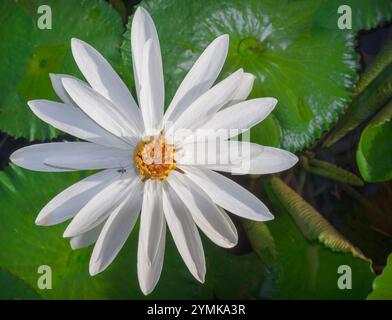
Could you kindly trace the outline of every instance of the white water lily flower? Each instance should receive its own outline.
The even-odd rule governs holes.
[[[244,101],[253,87],[254,76],[239,70],[213,86],[227,57],[228,35],[219,36],[202,53],[181,84],[164,115],[164,85],[160,47],[156,30],[151,17],[142,7],[136,11],[132,24],[132,53],[134,74],[139,107],[124,83],[100,53],[83,41],[72,38],[72,52],[78,66],[89,84],[67,75],[51,75],[52,84],[62,103],[44,100],[29,101],[30,109],[41,119],[56,128],[87,142],[58,142],[33,145],[18,150],[10,157],[14,164],[30,170],[59,172],[63,171],[103,169],[64,190],[43,208],[36,219],[36,224],[49,226],[73,219],[64,232],[64,237],[70,237],[72,249],[85,247],[95,243],[89,266],[91,276],[101,272],[113,261],[131,232],[141,211],[137,263],[139,284],[144,294],[150,293],[158,283],[163,263],[167,224],[177,247],[188,269],[197,280],[204,282],[206,269],[203,248],[198,228],[217,245],[226,248],[235,246],[238,238],[236,229],[225,210],[244,218],[259,221],[266,221],[273,218],[267,207],[255,196],[236,183],[215,171],[258,174],[278,172],[292,167],[297,161],[297,157],[287,151],[245,142],[227,140],[236,134],[229,132],[223,140],[229,142],[218,153],[231,154],[234,149],[246,146],[248,152],[227,163],[211,163],[194,159],[199,153],[193,150],[203,145],[199,140],[199,129],[233,129],[246,130],[262,121],[273,109],[277,101],[271,97]],[[179,138],[175,133],[181,130],[186,133]],[[163,161],[155,161],[158,154]]]

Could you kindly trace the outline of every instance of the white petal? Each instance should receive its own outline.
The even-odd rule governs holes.
[[[158,55],[158,51],[155,47],[151,39],[150,39],[144,44],[143,55],[143,61],[141,79],[140,102],[140,107],[142,112],[145,128],[147,132],[154,130],[160,131],[162,127],[162,123],[164,104],[164,83],[161,59]]]
[[[76,104],[92,119],[102,127],[118,137],[122,137],[127,140],[130,136],[134,136],[139,134],[138,130],[131,126],[131,123],[120,113],[117,110],[110,101],[86,85],[79,81],[68,78],[62,79],[62,81],[64,88]]]
[[[222,68],[227,55],[229,40],[228,35],[222,35],[215,39],[204,51],[193,65],[180,85],[165,114],[164,120],[174,122],[192,103],[209,89],[210,89],[217,78]]]
[[[47,123],[58,129],[76,137],[84,140],[103,145],[115,147],[122,149],[129,149],[130,144],[115,136],[101,127],[90,118],[82,111],[80,109],[68,104],[59,103],[47,100],[32,100],[27,103],[35,115]]]
[[[91,245],[96,242],[101,232],[104,225],[104,222],[93,229],[75,237],[71,238],[70,244],[72,249],[74,250],[90,246]]]
[[[126,121],[130,123],[137,133],[141,133],[143,130],[140,111],[136,104],[136,103],[127,87],[118,75],[102,55],[90,45],[78,39],[73,38],[71,42],[72,52],[75,60],[82,73],[93,89],[99,93],[113,104],[118,112],[124,117]]]
[[[140,242],[138,248],[138,260],[137,264],[139,285],[143,293],[146,295],[152,292],[159,280],[163,265],[165,246],[166,224],[163,224],[163,229],[161,233],[161,238],[157,246],[157,254],[154,260],[148,265],[148,259],[145,255],[144,251],[140,249]]]
[[[251,193],[238,184],[218,173],[201,167],[181,166],[180,169],[184,171],[186,175],[207,193],[216,204],[230,212],[244,218],[257,221],[267,221],[273,219],[273,215],[269,211],[267,207],[256,197]]]
[[[240,69],[217,84],[197,99],[189,106],[185,112],[181,114],[173,124],[165,124],[171,126],[167,131],[167,135],[175,139],[174,134],[175,130],[184,129],[196,129],[202,125],[211,117],[226,103],[231,99],[235,90],[241,81],[243,73],[242,69]]]
[[[150,264],[154,260],[157,253],[157,245],[161,239],[162,225],[166,223],[163,216],[162,183],[161,181],[153,180],[147,180],[144,187],[143,204],[141,218],[139,237],[139,240]]]
[[[229,172],[237,174],[268,174],[280,172],[289,169],[298,162],[298,158],[293,154],[287,151],[281,149],[259,145],[254,143],[229,140],[220,140],[217,142],[210,140],[205,143],[197,143],[193,144],[189,143],[182,146],[176,154],[176,162],[181,165],[192,165],[201,166],[215,170]]]
[[[250,159],[244,159],[232,164],[212,165],[205,166],[213,170],[235,173],[236,174],[270,174],[280,172],[288,169],[294,166],[298,162],[298,158],[293,154],[287,151],[281,149],[253,144],[251,144],[251,155]]]
[[[177,172],[172,172],[167,180],[177,194],[182,200],[188,209],[197,225],[213,242],[222,247],[226,248],[230,248],[236,245],[238,240],[238,235],[235,227],[230,218],[214,204],[210,197],[199,187],[185,175]]]
[[[205,141],[185,144],[180,146],[176,152],[175,157],[176,162],[181,165],[213,166],[220,165],[231,165],[236,166],[241,165],[244,161],[248,161],[259,154],[261,146],[250,143],[233,140],[219,139],[213,140],[211,136],[209,141]]]
[[[38,225],[47,226],[61,223],[73,217],[98,193],[108,186],[114,179],[118,179],[121,174],[117,170],[109,169],[92,175],[70,186],[55,197],[41,210],[35,222]]]
[[[157,73],[160,73],[159,77],[163,76],[162,69],[161,51],[160,48],[159,41],[156,29],[152,19],[148,12],[142,7],[138,7],[134,15],[131,28],[131,40],[132,54],[133,68],[137,95],[140,103],[140,94],[142,77],[143,67],[143,50],[146,43],[150,38],[155,49],[156,62]]]
[[[77,170],[92,170],[112,168],[124,168],[131,165],[133,154],[133,150],[121,150],[114,148],[106,147],[91,143],[85,142],[61,142],[57,143],[49,143],[44,146],[50,149],[52,145],[62,145],[61,149],[47,156],[43,161],[47,165],[57,168],[61,168]],[[39,151],[43,148],[39,148],[37,151],[39,157]]]
[[[131,187],[127,189],[127,194],[125,198],[110,215],[103,228],[94,247],[94,249],[90,261],[89,271],[91,275],[95,275],[107,268],[117,255],[123,246],[132,230],[137,220],[142,204],[142,185],[139,181],[135,181]]]
[[[32,145],[18,150],[11,155],[11,161],[19,166],[30,170],[41,171],[54,171],[86,170],[93,169],[118,168],[130,166],[132,155],[132,151],[106,147],[88,142],[54,142],[52,143],[47,143]]]
[[[193,133],[181,141],[181,144],[188,144],[186,143],[213,141],[217,139],[228,139],[238,135],[248,130],[262,121],[270,114],[276,105],[277,101],[275,98],[257,98],[259,99],[248,100],[223,109],[219,111],[210,119]]]
[[[43,161],[54,154],[63,150],[63,143],[42,143],[21,148],[11,154],[10,159],[12,162],[18,166],[29,170],[45,172],[56,172],[73,171],[72,169],[58,168],[47,166]]]
[[[161,181],[147,180],[144,187],[143,204],[141,215],[138,248],[138,261],[137,266],[139,283],[141,289],[145,295],[149,294],[155,287],[159,279],[163,265],[166,231],[166,223],[163,212],[162,185]]]
[[[53,89],[54,89],[58,97],[66,104],[71,105],[75,105],[74,103],[65,90],[62,84],[61,79],[66,77],[75,79],[77,78],[68,75],[62,74],[55,74],[51,73],[49,74]]]
[[[229,106],[234,105],[247,99],[253,87],[254,82],[256,78],[253,74],[248,73],[244,73],[243,76],[242,81],[240,85],[236,90],[232,98],[223,108],[225,108]]]
[[[177,248],[189,270],[196,279],[201,282],[204,283],[206,269],[204,253],[202,244],[199,233],[190,213],[181,200],[169,184],[165,183],[163,190],[163,209],[167,223]]]
[[[212,131],[224,130],[227,134],[227,138],[230,138],[248,130],[262,121],[269,115],[277,104],[277,100],[273,98],[257,98],[259,99],[248,100],[226,108],[216,113],[207,123],[202,126],[199,130],[202,133],[207,130],[214,130]]]
[[[118,178],[114,180],[92,198],[90,200],[79,212],[65,230],[63,237],[74,237],[90,230],[102,223],[110,214],[123,200],[129,193],[128,191],[130,187],[134,185],[134,183],[139,183],[139,179],[135,171],[131,169],[124,173]]]

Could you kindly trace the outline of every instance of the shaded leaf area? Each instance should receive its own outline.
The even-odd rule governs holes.
[[[371,290],[371,284],[374,277],[369,261],[363,260],[357,252],[351,245],[342,245],[342,237],[334,235],[336,231],[331,231],[332,226],[326,226],[324,221],[321,225],[324,232],[320,232],[318,221],[320,217],[314,218],[315,224],[310,224],[303,230],[303,226],[299,227],[292,213],[290,214],[281,196],[275,193],[276,187],[272,187],[273,181],[265,184],[270,202],[271,209],[276,219],[260,227],[262,223],[246,222],[245,228],[250,236],[250,240],[261,259],[268,267],[269,272],[262,286],[261,293],[265,298],[282,299],[364,299]],[[352,290],[340,290],[337,285],[339,277],[338,268],[342,265],[351,266],[353,278]],[[326,242],[324,237],[320,238],[309,237],[313,234],[323,234],[332,239],[337,239],[337,242]],[[264,244],[261,248],[257,246],[264,238]]]
[[[327,178],[332,179],[339,182],[346,183],[355,186],[363,186],[364,184],[362,180],[358,176],[351,172],[326,161],[315,159],[313,154],[309,154],[309,156],[301,156],[300,161],[305,170],[310,173],[326,177]]]
[[[373,290],[369,296],[368,295],[367,299],[372,300],[391,300],[392,298],[392,254],[391,254],[388,259],[388,260],[387,264],[382,273],[382,274],[375,279],[373,285]]]
[[[60,132],[49,126],[34,116],[27,105],[27,100],[38,99],[47,99],[58,100],[50,84],[49,73],[63,73],[82,77],[72,57],[70,44],[72,37],[79,38],[89,43],[102,53],[118,71],[124,71],[121,67],[121,57],[118,50],[123,28],[121,20],[117,12],[112,9],[109,4],[101,0],[95,1],[81,1],[75,0],[63,1],[45,0],[21,1],[5,0],[0,2],[0,22],[2,26],[0,34],[2,40],[0,44],[0,85],[2,89],[0,93],[0,129],[16,137],[23,137],[33,140],[38,139],[42,140],[58,136]],[[37,25],[38,18],[44,14],[37,12],[39,5],[50,5],[52,14],[52,29],[39,29]]]
[[[324,147],[329,147],[344,136],[354,129],[363,122],[371,117],[382,108],[383,108],[390,99],[392,95],[392,63],[387,65],[371,83],[367,85],[365,89],[353,99],[346,112],[324,142]],[[372,68],[371,64],[368,68]]]
[[[0,300],[34,300],[41,299],[40,295],[30,286],[10,273],[0,268]]]
[[[390,180],[392,177],[392,120],[392,102],[388,102],[390,103],[385,107],[379,113],[367,126],[363,131],[358,146],[356,157],[357,163],[362,176],[367,182],[374,182]]]
[[[371,64],[367,67],[361,75],[360,79],[357,86],[355,94],[357,95],[363,91],[386,67],[392,63],[392,39],[388,43],[383,46],[381,50],[373,60]]]
[[[141,3],[150,12],[157,26],[162,49],[166,86],[166,105],[170,101],[182,79],[198,57],[211,41],[219,35],[226,33],[230,35],[230,44],[228,58],[221,74],[221,79],[239,68],[256,75],[256,80],[250,98],[269,96],[275,97],[280,101],[270,117],[251,130],[252,141],[268,145],[279,146],[292,151],[297,151],[303,149],[312,143],[335,122],[349,101],[357,78],[356,73],[358,57],[354,49],[354,32],[337,29],[327,29],[315,22],[315,14],[319,12],[324,1],[253,0],[249,1],[206,1],[151,0]],[[125,62],[130,66],[130,30],[127,31],[122,49]]]
[[[206,282],[201,289],[201,295],[209,298],[226,299],[257,299],[261,298],[260,293],[261,288],[266,275],[266,271],[263,264],[255,253],[248,253],[236,255],[225,253],[219,248],[213,245],[207,240],[203,242],[206,254],[207,271]],[[213,295],[211,297],[211,291]]]
[[[361,193],[353,193],[353,190],[347,190],[346,196],[342,195],[342,199],[336,203],[347,201],[347,197],[351,200],[352,204],[340,209],[343,219],[340,229],[346,236],[351,241],[361,248],[365,255],[373,260],[373,266],[376,273],[380,272],[385,264],[388,255],[392,250],[392,186],[390,182],[389,183],[370,185]]]
[[[244,299],[257,297],[263,276],[263,266],[254,253],[241,256],[232,255],[215,246],[209,241],[204,241],[208,270],[205,284],[201,285],[193,278],[185,266],[170,236],[168,234],[165,255],[165,260],[161,278],[155,291],[146,297],[140,291],[137,279],[136,266],[138,227],[133,230],[130,237],[118,256],[108,269],[93,278],[87,273],[91,248],[72,251],[67,239],[61,238],[66,224],[50,227],[39,227],[34,225],[34,221],[40,209],[53,197],[68,186],[86,175],[78,172],[68,173],[39,173],[23,170],[11,165],[5,172],[0,172],[0,205],[1,209],[0,222],[0,268],[16,277],[35,290],[45,299],[126,299],[145,298],[149,299],[220,298],[240,298]],[[39,265],[49,265],[52,269],[52,290],[38,290],[37,281],[40,276],[37,272]],[[10,298],[17,298],[19,284],[9,281],[7,290],[17,292]]]
[[[324,0],[315,16],[317,23],[327,28],[336,29],[338,20],[343,14],[347,12],[347,7],[342,7],[342,11],[338,12],[339,7],[344,6],[349,6],[351,10],[352,23],[352,27],[355,31],[364,30],[362,29],[368,30],[374,28],[383,23],[390,21],[392,18],[392,2],[389,0]]]

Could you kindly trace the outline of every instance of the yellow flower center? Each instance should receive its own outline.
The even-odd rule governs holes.
[[[162,135],[158,136],[154,136],[141,140],[136,147],[134,157],[136,166],[140,174],[144,179],[165,180],[173,169],[177,167],[174,159],[175,151],[174,145],[167,143]]]

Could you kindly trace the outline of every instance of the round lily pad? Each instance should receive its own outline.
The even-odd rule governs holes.
[[[165,78],[167,105],[187,72],[198,57],[212,40],[222,34],[228,34],[230,38],[229,53],[220,78],[225,77],[239,68],[254,74],[256,78],[250,98],[270,96],[277,98],[279,102],[268,121],[259,125],[251,131],[251,139],[256,142],[277,145],[292,151],[302,150],[311,144],[336,121],[350,99],[357,77],[356,73],[358,57],[354,49],[354,31],[350,30],[330,29],[321,25],[315,20],[315,16],[324,4],[322,0],[303,0],[293,1],[283,0],[215,1],[201,0],[192,2],[176,0],[146,0],[142,4],[151,14],[157,27],[162,50]],[[130,31],[128,30],[122,47],[124,56],[130,56]]]
[[[23,137],[33,140],[41,140],[55,137],[60,133],[34,116],[27,105],[27,100],[38,99],[48,99],[57,100],[49,78],[49,73],[64,73],[82,77],[72,57],[70,43],[72,37],[79,38],[89,43],[99,50],[115,67],[119,67],[121,59],[118,48],[123,30],[121,19],[115,10],[111,8],[109,4],[101,0],[95,1],[83,1],[73,0],[63,1],[45,0],[23,1],[5,0],[0,2],[1,41],[0,46],[0,87],[0,129],[16,137]],[[39,29],[38,19],[51,13],[51,29]],[[49,12],[45,6],[38,10],[42,4],[51,7]],[[49,21],[46,19],[46,26],[50,27]]]

